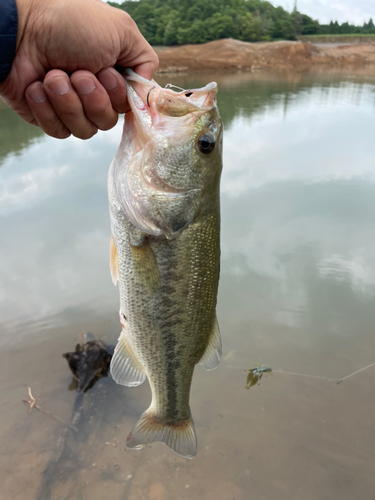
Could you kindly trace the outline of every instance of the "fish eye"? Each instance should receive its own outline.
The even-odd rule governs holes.
[[[197,144],[197,146],[200,152],[206,155],[210,154],[214,149],[215,147],[215,139],[213,135],[209,133],[205,133],[198,137]]]

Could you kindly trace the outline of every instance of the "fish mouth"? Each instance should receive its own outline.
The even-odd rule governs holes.
[[[200,89],[190,89],[190,90],[177,93],[170,89],[162,89],[159,91],[159,95],[154,94],[154,99],[153,101],[158,112],[165,116],[177,117],[186,115],[191,113],[198,114],[205,113],[212,109],[216,104],[217,83],[213,82]]]
[[[164,88],[157,84],[154,80],[150,81],[138,75],[130,69],[126,69],[126,80],[128,87],[132,88],[141,100],[143,104],[143,110],[147,110],[152,115],[160,114],[169,117],[181,117],[192,113],[197,114],[205,113],[216,106],[216,95],[218,88],[216,82],[211,82],[204,87],[199,89],[192,89],[184,90],[169,84]],[[128,92],[128,98],[132,111],[135,107],[140,110],[140,102],[136,103],[132,92]],[[171,87],[178,88],[180,92],[173,91]]]

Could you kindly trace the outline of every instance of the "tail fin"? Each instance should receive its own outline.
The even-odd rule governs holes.
[[[192,459],[196,456],[197,448],[197,443],[193,420],[191,418],[173,425],[166,425],[156,419],[151,409],[148,409],[141,417],[127,439],[126,448],[141,449],[146,444],[159,441],[164,443],[182,457]]]

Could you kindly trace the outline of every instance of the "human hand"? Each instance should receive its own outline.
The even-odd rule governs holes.
[[[0,83],[0,95],[9,107],[29,123],[40,126],[48,135],[58,138],[65,138],[71,135],[84,139],[92,137],[98,129],[107,130],[117,124],[118,114],[129,110],[126,95],[126,88],[123,78],[113,67],[116,63],[125,67],[131,67],[144,78],[151,79],[158,66],[158,60],[154,51],[140,33],[135,23],[128,14],[99,0],[22,0],[17,0],[18,19],[17,50],[10,73],[4,82]]]

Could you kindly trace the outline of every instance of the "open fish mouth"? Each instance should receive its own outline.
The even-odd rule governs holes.
[[[185,90],[167,83],[165,89],[154,81],[150,81],[138,75],[132,70],[127,68],[125,77],[127,82],[134,90],[139,97],[143,104],[142,109],[148,108],[151,113],[155,115],[159,114],[171,117],[181,117],[191,113],[205,113],[216,106],[216,96],[218,88],[216,82],[211,82],[204,87],[199,89],[191,89]],[[139,108],[140,104],[135,102],[131,91],[128,97],[130,105],[133,111],[134,105]],[[172,87],[180,90],[180,92],[172,91]]]

